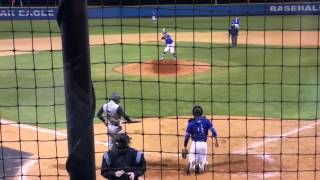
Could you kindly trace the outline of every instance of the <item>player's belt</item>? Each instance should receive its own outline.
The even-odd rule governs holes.
[[[195,142],[207,142],[204,140],[192,140]]]
[[[115,126],[120,126],[120,121],[116,121],[108,120],[108,123]]]

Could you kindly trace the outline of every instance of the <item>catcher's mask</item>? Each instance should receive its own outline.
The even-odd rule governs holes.
[[[194,117],[198,117],[202,115],[203,114],[203,110],[201,106],[194,106],[192,110],[192,113]]]
[[[109,100],[112,100],[116,103],[120,103],[120,95],[116,94],[118,93],[113,92],[109,98]]]
[[[121,133],[123,134],[118,134],[115,138],[115,144],[114,144],[116,149],[122,151],[124,151],[128,149],[129,148],[129,144],[131,139],[126,133]]]

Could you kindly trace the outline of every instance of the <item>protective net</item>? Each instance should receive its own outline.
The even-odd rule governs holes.
[[[219,1],[183,3],[177,0],[166,4],[160,1],[153,2],[141,1],[136,2],[118,1],[106,2],[100,1],[88,1],[96,6],[88,6],[91,64],[91,75],[95,90],[98,111],[114,91],[120,95],[120,105],[131,119],[140,121],[136,123],[124,123],[121,128],[132,138],[130,146],[143,152],[147,163],[147,171],[142,178],[151,179],[320,179],[320,139],[318,114],[319,106],[319,48],[320,36],[319,3],[271,4],[214,4]],[[65,164],[68,155],[63,71],[60,30],[55,19],[57,1],[48,1],[40,7],[35,7],[31,0],[27,2],[17,0],[15,7],[0,7],[0,110],[1,126],[0,177],[4,179],[69,179]],[[193,105],[200,105],[203,109],[204,114],[212,123],[218,135],[219,147],[215,147],[215,140],[209,132],[206,144],[207,149],[204,172],[196,173],[192,171],[187,173],[190,154],[183,160],[182,155],[188,121],[192,116]],[[107,126],[96,117],[94,126],[97,179],[102,179],[99,172],[103,154],[108,148]],[[190,139],[187,148],[190,152],[192,140]]]
[[[36,7],[37,3],[32,3],[32,1],[1,1],[0,16],[0,93],[1,143],[1,151],[0,179],[57,179],[63,177],[67,177],[64,167],[67,155],[67,150],[66,146],[67,138],[66,132],[58,131],[66,128],[65,116],[64,89],[63,79],[60,31],[55,20],[56,8],[53,3],[44,0],[41,7]]]

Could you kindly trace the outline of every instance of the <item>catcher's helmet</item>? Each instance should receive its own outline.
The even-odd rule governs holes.
[[[119,103],[120,101],[120,95],[116,94],[118,93],[113,92],[111,96],[110,95],[109,100],[113,100],[114,102]]]
[[[198,106],[194,106],[192,110],[192,113],[194,117],[198,117],[202,115],[203,114],[203,110],[202,107],[197,105]]]
[[[116,149],[119,150],[127,150],[129,148],[129,144],[131,139],[126,133],[121,133],[123,134],[118,134],[115,138],[115,144],[114,144]]]

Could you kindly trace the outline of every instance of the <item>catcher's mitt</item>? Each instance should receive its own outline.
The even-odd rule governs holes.
[[[187,158],[188,150],[184,148],[183,150],[182,148],[182,154],[181,154],[183,159],[186,159]]]

